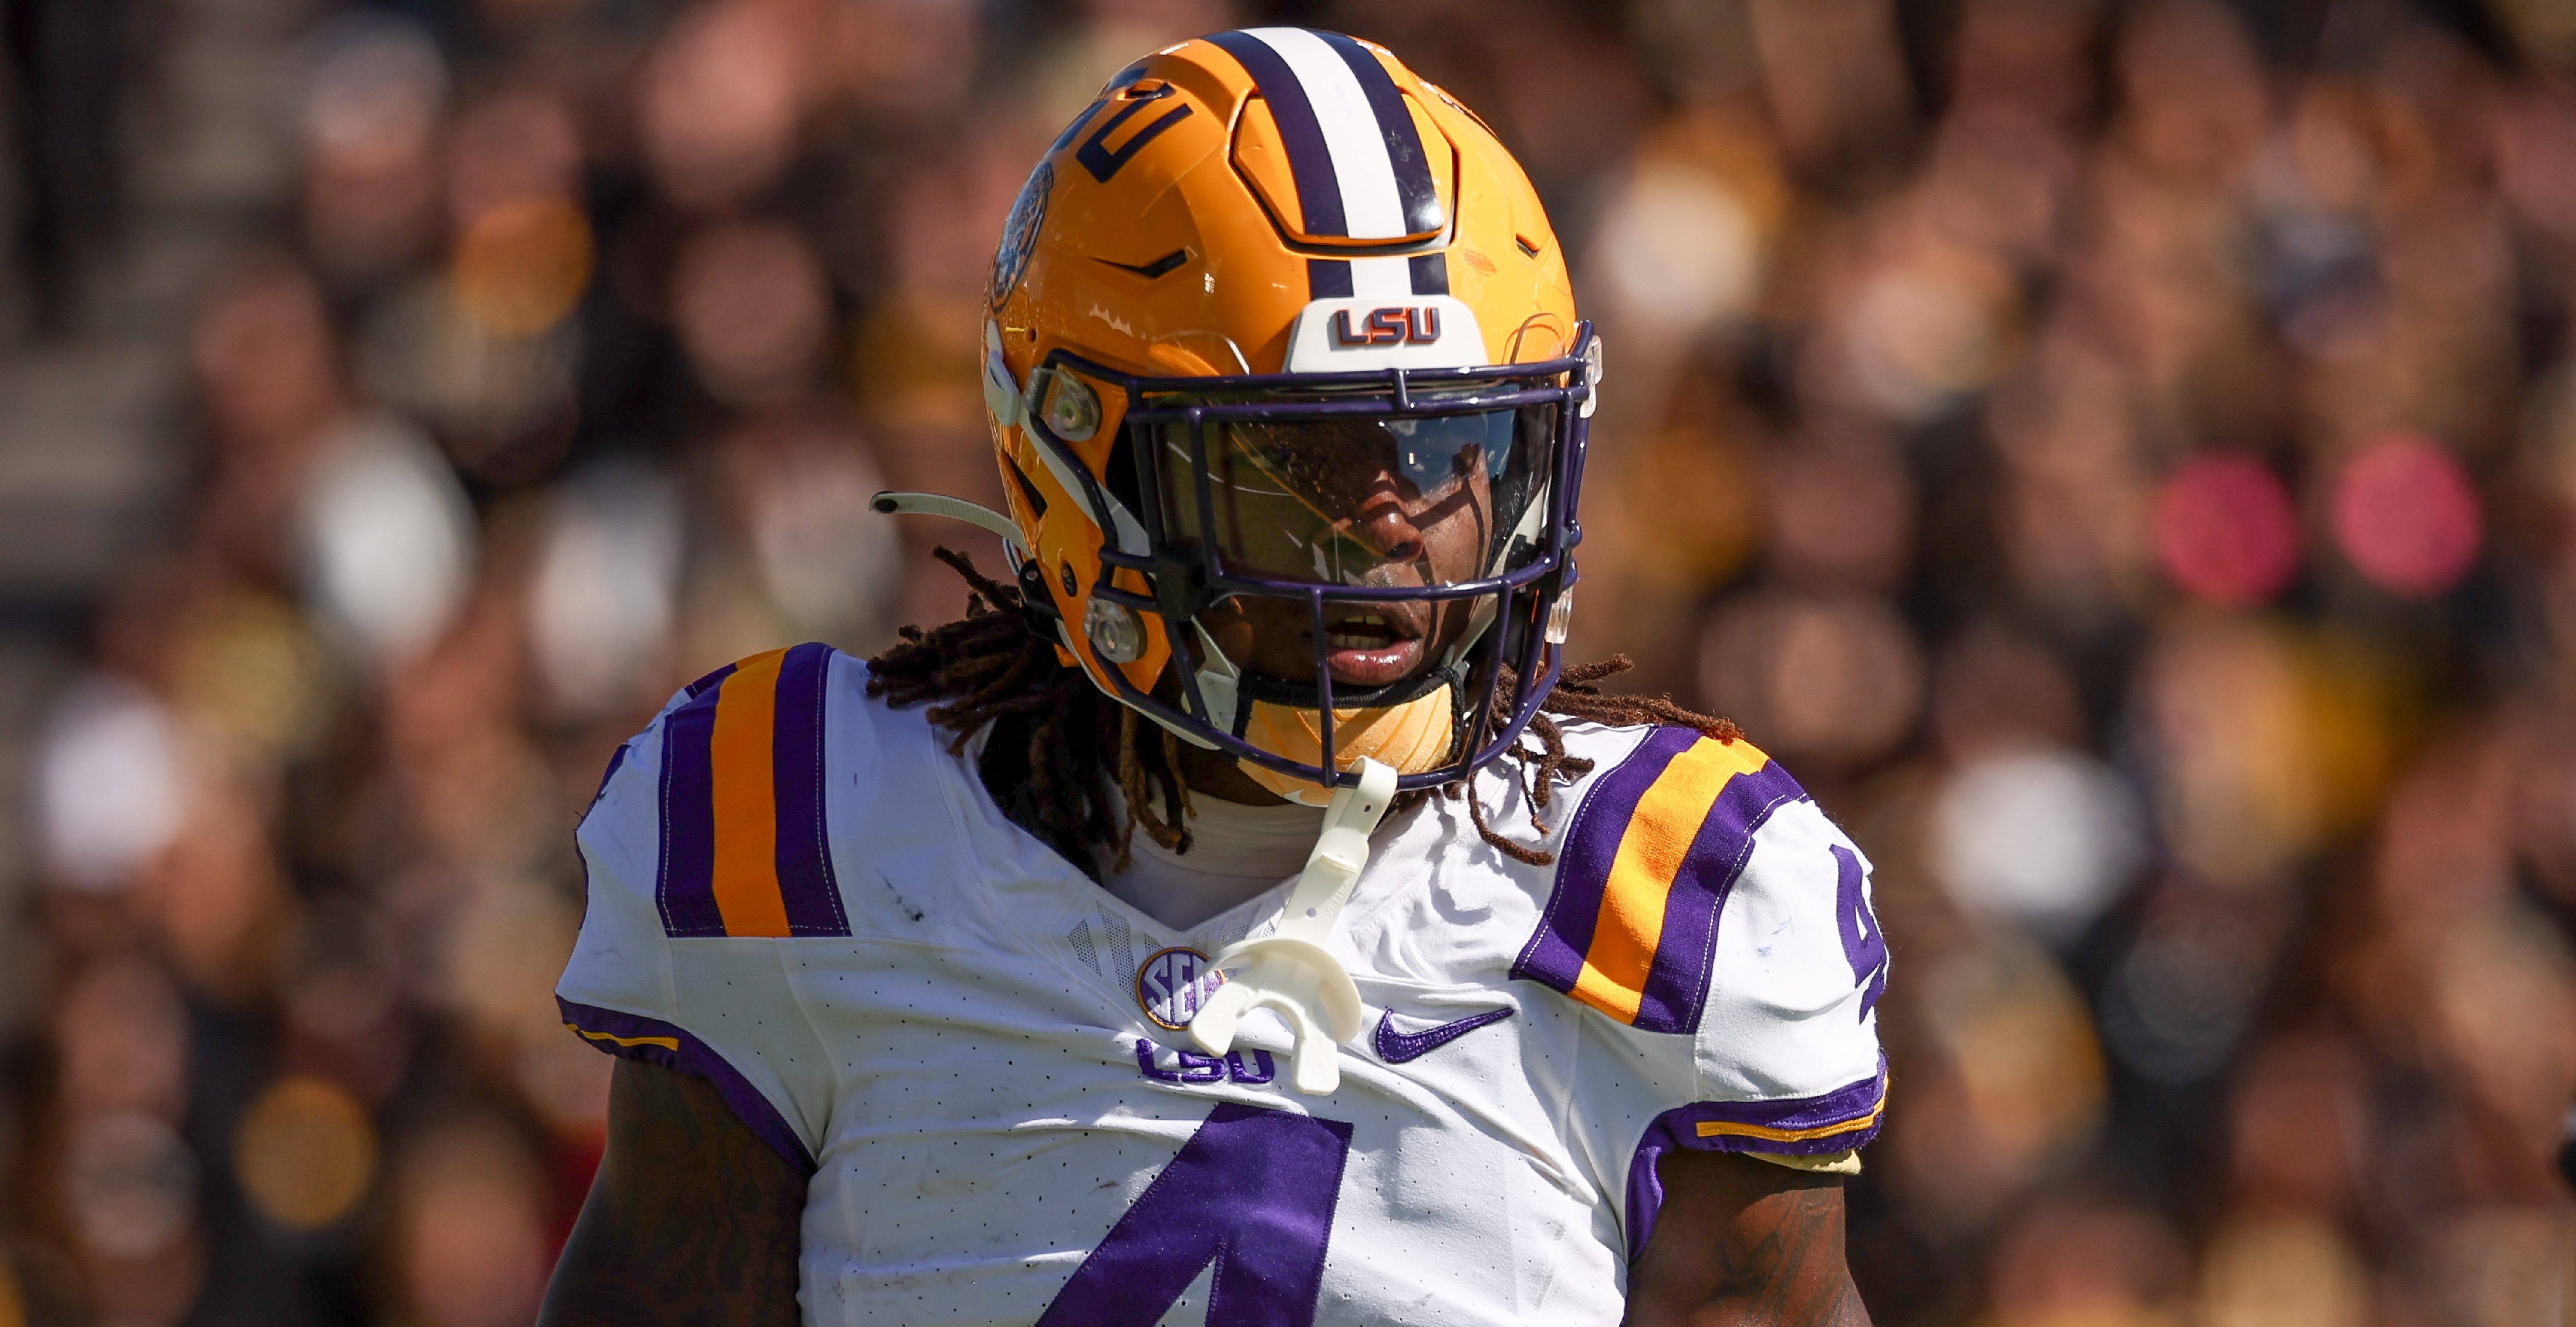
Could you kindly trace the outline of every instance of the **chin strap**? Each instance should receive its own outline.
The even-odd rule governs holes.
[[[1358,1036],[1363,1026],[1358,992],[1344,966],[1323,947],[1371,854],[1370,838],[1394,798],[1398,774],[1393,767],[1364,757],[1359,763],[1359,784],[1334,789],[1320,837],[1271,936],[1238,942],[1222,951],[1212,963],[1226,978],[1189,1023],[1190,1036],[1205,1053],[1222,1056],[1230,1050],[1242,1015],[1263,1006],[1279,1012],[1292,1031],[1291,1082],[1296,1091],[1311,1095],[1328,1094],[1338,1086],[1337,1046]]]

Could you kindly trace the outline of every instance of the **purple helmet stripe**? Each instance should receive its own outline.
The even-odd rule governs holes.
[[[1351,263],[1347,260],[1337,259],[1309,258],[1307,264],[1311,299],[1351,297],[1354,293],[1354,276]]]
[[[787,651],[777,679],[772,751],[776,827],[775,868],[791,935],[849,936],[850,932],[831,860],[826,805],[825,735],[826,699],[834,650],[825,644],[807,643]]]
[[[1357,41],[1342,34],[1318,31],[1314,33],[1338,53],[1354,74],[1375,118],[1388,152],[1408,233],[1438,230],[1446,225],[1423,144],[1403,96],[1377,58]],[[1423,291],[1417,284],[1416,293],[1445,293],[1445,284],[1439,292]]]
[[[1448,266],[1445,253],[1431,253],[1413,256],[1408,262],[1412,293],[1416,295],[1446,295],[1450,293]]]
[[[1347,236],[1348,230],[1340,185],[1318,118],[1303,86],[1282,56],[1257,36],[1241,30],[1215,34],[1207,38],[1237,60],[1252,78],[1270,110],[1289,160],[1306,234],[1321,236]]]
[[[1646,1031],[1688,1034],[1697,1030],[1710,983],[1719,922],[1729,891],[1748,860],[1756,832],[1778,806],[1802,799],[1805,793],[1776,760],[1758,770],[1729,777],[1697,834],[1667,897],[1662,930],[1633,1026]]]

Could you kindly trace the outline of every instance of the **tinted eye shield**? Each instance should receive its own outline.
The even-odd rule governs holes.
[[[1502,574],[1535,550],[1542,496],[1552,478],[1556,402],[1454,414],[1307,418],[1288,422],[1206,420],[1138,424],[1136,437],[1151,442],[1164,489],[1159,495],[1166,535],[1207,541],[1224,573],[1351,586],[1433,584]]]
[[[1457,369],[1163,378],[1125,374],[1061,350],[1047,357],[1039,371],[1072,375],[1115,390],[1125,404],[1109,469],[1129,468],[1134,483],[1113,497],[1037,410],[1025,421],[1028,432],[1078,483],[1109,539],[1093,598],[1161,619],[1176,659],[1183,709],[1140,689],[1117,669],[1100,670],[1124,701],[1205,745],[1296,779],[1346,785],[1357,776],[1335,773],[1334,709],[1402,702],[1459,673],[1478,681],[1459,730],[1485,733],[1495,701],[1492,680],[1508,671],[1514,681],[1504,730],[1442,769],[1403,777],[1399,786],[1411,790],[1453,781],[1510,748],[1530,721],[1562,664],[1544,629],[1549,609],[1576,579],[1570,551],[1581,537],[1575,516],[1595,368],[1590,326],[1581,324],[1569,356],[1542,362]],[[1211,435],[1224,425],[1423,420],[1545,408],[1553,421],[1543,476],[1545,490],[1525,559],[1476,579],[1410,586],[1327,583],[1231,566],[1211,540],[1176,537],[1159,494],[1194,492],[1202,523],[1217,508],[1206,460]],[[1306,604],[1316,651],[1312,701],[1323,717],[1322,764],[1306,765],[1254,747],[1239,738],[1240,707],[1213,707],[1200,686],[1211,648],[1193,625],[1201,613],[1235,596],[1284,600]],[[1479,620],[1487,623],[1464,657],[1428,676],[1373,689],[1335,688],[1324,654],[1330,604],[1347,613],[1352,605],[1479,600]],[[1158,438],[1195,462],[1187,476],[1165,474],[1169,460]],[[1143,595],[1112,584],[1108,571],[1134,571],[1152,591]],[[1227,709],[1236,712],[1236,725],[1215,722]]]

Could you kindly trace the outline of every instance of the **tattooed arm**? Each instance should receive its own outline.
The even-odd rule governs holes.
[[[1844,1202],[1840,1176],[1804,1172],[1722,1152],[1677,1151],[1661,1158],[1660,1175],[1666,1197],[1645,1250],[1631,1270],[1627,1327],[1868,1327],[1868,1317],[1850,1278],[1844,1257]]]
[[[540,1327],[795,1326],[800,1320],[797,1302],[800,1221],[806,1197],[806,1180],[737,1118],[709,1083],[654,1065],[621,1058],[613,1071],[606,1155],[557,1267],[540,1313]]]

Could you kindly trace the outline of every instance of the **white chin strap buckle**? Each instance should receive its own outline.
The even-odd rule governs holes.
[[[1226,978],[1189,1023],[1190,1036],[1203,1052],[1221,1056],[1231,1050],[1241,1018],[1254,1008],[1272,1008],[1286,1021],[1292,1033],[1291,1084],[1300,1093],[1323,1096],[1338,1086],[1337,1047],[1362,1031],[1361,1003],[1352,977],[1324,945],[1371,853],[1369,840],[1395,795],[1398,774],[1392,766],[1362,757],[1358,786],[1334,789],[1320,838],[1289,898],[1276,932],[1228,946],[1211,962]]]

